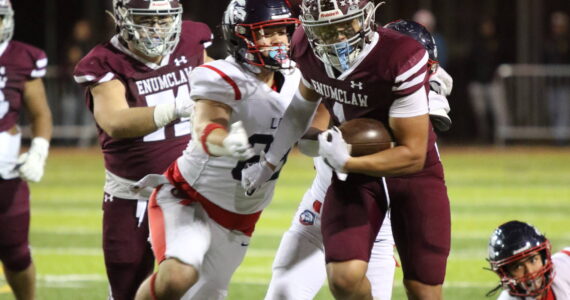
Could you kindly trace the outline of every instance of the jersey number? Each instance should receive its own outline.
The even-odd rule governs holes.
[[[178,92],[176,96],[174,95],[174,91],[171,89],[157,93],[146,96],[145,99],[149,107],[155,106],[159,104],[172,102],[173,103],[180,97],[190,97],[188,85],[182,85],[178,87]],[[174,124],[174,132],[176,137],[189,134],[191,133],[190,121],[189,118],[182,118],[180,122]],[[143,141],[148,142],[166,140],[165,129],[164,127],[160,128],[153,132],[144,136]]]
[[[265,145],[263,152],[268,152],[270,146],[273,141],[273,135],[255,134],[249,137],[249,142],[254,148],[256,144]],[[260,158],[260,155],[256,155],[246,161],[240,161],[232,171],[232,176],[236,181],[241,181],[241,173],[245,166],[259,162]],[[274,180],[278,178],[280,170],[273,174],[270,180]]]

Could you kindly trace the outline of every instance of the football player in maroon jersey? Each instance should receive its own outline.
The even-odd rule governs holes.
[[[450,247],[450,210],[442,167],[435,142],[435,135],[428,118],[428,52],[412,38],[391,30],[374,26],[374,13],[377,7],[367,0],[304,0],[301,14],[302,28],[297,30],[292,40],[292,56],[304,75],[298,94],[292,101],[276,134],[275,140],[263,161],[243,170],[242,183],[251,195],[272,175],[274,166],[283,154],[305,132],[320,98],[328,109],[335,125],[357,118],[374,118],[389,126],[397,144],[394,148],[367,156],[351,157],[348,148],[339,131],[335,128],[326,131],[319,136],[319,153],[337,173],[349,173],[344,181],[335,175],[327,192],[322,212],[322,230],[330,289],[337,299],[372,299],[369,282],[365,276],[372,246],[388,206],[390,206],[393,235],[401,258],[405,285],[409,299],[441,299],[447,259]],[[386,197],[385,190],[392,187],[399,192]],[[387,176],[387,187],[382,184],[382,176]]]
[[[189,74],[207,58],[205,49],[211,42],[211,31],[205,24],[189,21],[182,21],[182,6],[178,0],[113,0],[113,14],[116,24],[117,34],[109,41],[96,47],[77,64],[74,74],[76,82],[87,88],[86,102],[96,121],[100,143],[105,160],[106,178],[103,201],[103,246],[105,261],[111,292],[111,299],[133,299],[139,284],[153,272],[154,259],[148,240],[147,202],[151,191],[144,191],[135,195],[128,187],[149,173],[161,173],[180,155],[190,139],[190,127],[189,118],[193,104],[190,98]]]
[[[30,220],[29,190],[27,181],[38,182],[42,178],[52,132],[52,117],[47,102],[42,78],[46,74],[47,58],[43,51],[27,44],[11,40],[14,29],[13,10],[9,0],[0,0],[0,196],[0,257],[6,279],[12,290],[16,299],[34,299],[35,291],[35,268],[31,258],[28,239]],[[19,156],[21,135],[18,125],[18,121],[23,110],[27,111],[31,124],[33,138],[29,150]]]

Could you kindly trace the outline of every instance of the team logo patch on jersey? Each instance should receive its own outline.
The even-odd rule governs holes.
[[[299,219],[300,223],[307,226],[312,225],[314,224],[315,218],[315,214],[309,210],[305,210],[300,214]]]
[[[181,56],[181,57],[174,59],[174,62],[176,66],[182,66],[180,65],[184,64],[188,63],[188,61],[185,56]]]

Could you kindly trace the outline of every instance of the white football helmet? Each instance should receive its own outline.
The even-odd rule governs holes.
[[[14,22],[13,18],[14,14],[10,0],[0,0],[0,17],[2,18],[0,28],[0,43],[3,43],[7,41],[11,40],[14,30]]]
[[[356,60],[367,42],[373,34],[375,29],[374,18],[375,7],[372,1],[364,0],[303,0],[301,10],[300,20],[315,54],[323,63],[332,66],[341,72],[347,70]]]
[[[180,38],[182,13],[183,9],[178,0],[113,0],[113,14],[120,37],[143,54],[150,57],[164,56],[170,54],[178,44]]]

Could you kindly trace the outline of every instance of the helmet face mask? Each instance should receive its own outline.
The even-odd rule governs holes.
[[[489,242],[489,261],[492,269],[500,278],[502,288],[508,290],[510,295],[524,297],[535,297],[544,294],[551,285],[554,276],[553,267],[551,259],[551,246],[549,242],[536,228],[529,224],[517,221],[512,221],[502,225],[494,231]],[[532,266],[532,270],[527,273],[521,267],[526,264]],[[518,270],[519,266],[522,270]]]
[[[0,0],[0,19],[1,17],[0,26],[0,43],[3,43],[12,39],[14,30],[14,18],[13,20],[14,12],[11,5],[10,0]]]
[[[271,70],[292,69],[294,65],[289,56],[289,44],[292,36],[299,22],[296,18],[291,18],[291,13],[286,3],[282,0],[249,1],[245,0],[232,0],[224,13],[222,28],[228,51],[237,61],[246,63],[253,66],[266,68]]]
[[[173,51],[179,42],[182,20],[182,7],[177,0],[169,1],[171,0],[114,0],[114,16],[121,38],[131,45],[142,54],[149,57],[156,57],[168,55]]]
[[[361,52],[373,33],[374,25],[374,4],[365,0],[341,1],[333,0],[303,0],[301,20],[309,42],[316,56],[324,63],[333,67],[339,71],[344,71],[350,68],[358,58]]]

